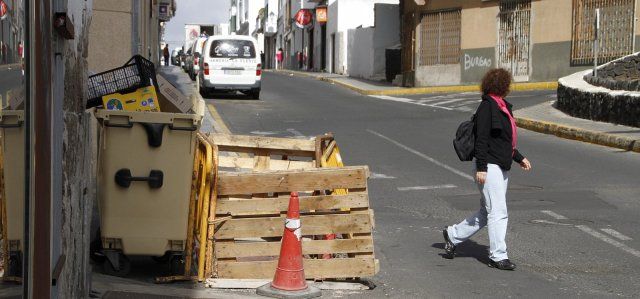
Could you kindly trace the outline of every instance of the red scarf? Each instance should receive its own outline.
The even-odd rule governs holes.
[[[491,94],[490,93],[490,97],[495,100],[495,101],[498,105],[501,111],[503,111],[508,117],[510,121],[512,130],[512,147],[514,150],[514,155],[517,144],[517,126],[515,120],[509,111],[505,102],[503,98],[497,95]]]

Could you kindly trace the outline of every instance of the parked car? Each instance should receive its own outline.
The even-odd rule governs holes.
[[[187,63],[187,72],[190,76],[193,81],[198,74],[199,70],[199,61],[201,56],[202,50],[207,39],[206,37],[199,37],[193,44],[191,50],[192,55],[189,56]]]
[[[178,49],[174,49],[171,54],[171,65],[177,65],[179,64],[178,57],[179,51]]]
[[[182,58],[182,68],[187,74],[189,71],[189,61],[191,61],[191,49],[188,49],[187,51]]]
[[[260,55],[256,54],[257,48],[257,41],[253,38],[248,36],[234,35],[228,36],[215,36],[209,37],[206,41],[202,52],[201,69],[199,76],[199,81],[200,89],[204,94],[218,90],[231,91],[240,91],[250,96],[255,99],[259,99],[261,87],[261,80],[262,68]]]
[[[181,67],[184,65],[184,55],[185,55],[183,50],[181,48],[178,53],[177,60],[177,65]]]

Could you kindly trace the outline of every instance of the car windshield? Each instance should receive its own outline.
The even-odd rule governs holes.
[[[210,53],[210,57],[217,58],[256,58],[256,53],[255,48],[253,42],[249,40],[214,40],[212,43]]]

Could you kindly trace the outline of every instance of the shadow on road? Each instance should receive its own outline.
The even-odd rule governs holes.
[[[455,258],[475,258],[479,262],[486,265],[489,261],[488,254],[488,246],[479,244],[472,240],[468,240],[462,243],[457,246],[456,251]],[[437,254],[444,258],[445,258],[444,247],[445,243],[435,243],[431,245],[434,248],[442,249],[442,253]]]
[[[205,93],[201,93],[201,96],[206,100],[237,100],[256,101],[260,101],[255,99],[254,99],[249,95],[244,94],[240,92],[234,92],[236,91],[232,92],[223,92]]]

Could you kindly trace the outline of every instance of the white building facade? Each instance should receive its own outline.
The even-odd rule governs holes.
[[[264,8],[265,4],[262,0],[231,0],[230,17],[230,33],[234,33],[240,35],[254,36],[258,41],[258,53],[263,52],[263,45],[264,43],[262,34],[258,34],[258,23],[255,21],[259,18],[260,11]]]
[[[370,59],[361,59],[358,55],[370,54],[380,58],[380,48],[395,44],[400,42],[399,22],[400,18],[398,7],[400,0],[327,0],[328,18],[326,26],[326,44],[328,48],[327,53],[327,72],[350,75],[350,68],[357,68],[355,76],[370,77],[372,72],[364,69],[369,66],[359,66],[367,63],[360,61],[374,61]],[[378,32],[377,37],[376,48],[373,47],[373,41],[367,41],[373,38],[374,29],[369,33],[357,35],[358,39],[353,38],[356,33],[353,29],[370,27],[381,29],[376,31],[381,31],[385,26],[389,26],[396,34]],[[387,13],[378,15],[380,19],[376,23],[376,4],[387,4],[396,5],[397,15],[388,14],[389,8],[384,9]],[[385,37],[393,40],[387,43],[382,41]],[[363,36],[371,34],[371,38]],[[368,53],[377,51],[379,54]],[[390,26],[389,22],[396,22]],[[379,10],[381,10],[383,6],[379,6]]]
[[[275,56],[279,46],[277,42],[279,8],[279,0],[265,0],[264,12],[261,21],[264,37],[264,48],[265,58],[263,61],[263,68],[268,69],[276,68]]]
[[[282,48],[284,52],[284,67],[288,69],[329,72],[370,79],[380,79],[384,77],[385,69],[385,49],[400,44],[400,23],[399,0],[277,0],[278,7],[277,30],[273,39],[275,43],[275,50]],[[301,8],[308,9],[313,13],[313,23],[304,28],[299,28],[295,23],[295,15]],[[271,7],[273,0],[266,0],[267,7]]]

